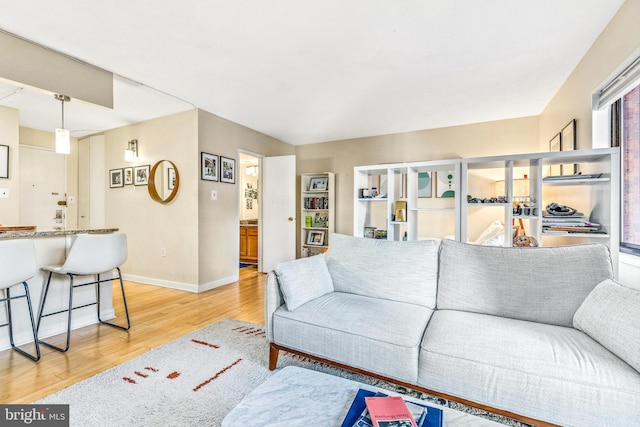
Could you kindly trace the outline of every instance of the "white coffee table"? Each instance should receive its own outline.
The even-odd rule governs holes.
[[[270,426],[275,427],[303,427],[314,426],[323,427],[340,426],[347,413],[353,399],[359,388],[375,391],[381,391],[390,395],[399,394],[372,386],[343,378],[297,367],[290,366],[281,369],[245,397],[223,420],[222,427]],[[486,419],[428,402],[428,405],[442,409],[443,413],[444,426],[499,426],[503,425]],[[409,400],[425,403],[426,402],[404,396]]]

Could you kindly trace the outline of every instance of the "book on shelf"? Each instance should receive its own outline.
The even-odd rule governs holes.
[[[359,389],[340,427],[374,427],[366,405],[365,398],[370,397],[387,397],[385,393],[376,392],[364,389]],[[441,427],[443,422],[443,413],[441,409],[423,404],[405,400],[404,403],[415,421],[417,427]],[[407,424],[408,427],[413,424]]]
[[[329,197],[305,197],[303,203],[304,209],[329,209]]]

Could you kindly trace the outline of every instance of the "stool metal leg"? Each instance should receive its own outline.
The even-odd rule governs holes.
[[[39,340],[40,343],[61,352],[65,352],[69,349],[70,345],[71,323],[71,317],[73,305],[73,274],[67,274],[69,277],[69,304],[67,309],[56,312],[55,313],[43,314],[48,293],[52,274],[50,271],[45,290],[42,305],[40,312],[37,328],[37,331],[39,331],[42,318],[50,315],[68,312],[67,330],[66,337],[66,345],[64,349],[47,342],[43,340]]]
[[[22,282],[24,288],[25,294],[17,297],[11,297],[10,288],[6,289],[5,297],[7,311],[7,315],[10,343],[11,347],[16,351],[34,361],[38,361],[41,356],[33,314],[33,311],[28,286],[26,282]],[[35,356],[23,350],[15,345],[13,333],[12,316],[11,299],[26,298],[34,341],[35,351]]]
[[[101,294],[100,279],[100,274],[97,275],[97,296],[98,318],[100,323],[118,328],[124,330],[130,330],[130,321],[128,309],[124,287],[121,272],[119,267],[116,268],[118,274],[118,278],[120,285],[123,301],[126,316],[126,320],[127,326],[125,327],[109,322],[101,320],[100,305]],[[111,280],[116,280],[115,278]]]

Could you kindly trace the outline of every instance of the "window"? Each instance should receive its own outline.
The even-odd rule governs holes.
[[[621,250],[640,255],[640,84],[622,96],[619,108],[621,134],[619,138],[621,142],[621,173],[622,177],[621,196]],[[614,103],[611,108],[615,108],[615,105],[620,103]],[[612,136],[616,135],[612,131]]]

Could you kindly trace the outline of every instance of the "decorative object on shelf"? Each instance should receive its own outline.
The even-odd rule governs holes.
[[[407,202],[405,201],[396,201],[395,204],[395,219],[393,219],[397,222],[406,222],[406,216]]]
[[[235,159],[228,158],[226,157],[220,156],[220,181],[226,183],[235,184]]]
[[[377,239],[382,239],[386,240],[387,238],[387,230],[380,230],[376,229],[374,233],[374,238]]]
[[[109,171],[109,184],[110,188],[116,188],[123,187],[124,185],[123,174],[123,170],[124,169],[121,168],[117,169],[113,169]]]
[[[124,185],[132,185],[134,180],[133,179],[133,167],[125,167],[127,168],[123,168],[124,174]]]
[[[432,197],[432,182],[431,175],[427,172],[418,172],[418,198],[428,198]]]
[[[561,133],[557,133],[550,141],[550,147],[549,152],[561,152],[561,141],[562,137]],[[561,165],[551,165],[549,171],[549,175],[554,176],[561,175]]]
[[[219,181],[218,174],[218,170],[219,156],[217,155],[201,152],[201,180],[215,181]]]
[[[576,120],[574,119],[566,125],[561,131],[561,147],[560,151],[572,151],[576,150]],[[560,175],[574,175],[577,171],[577,164],[565,164],[561,166]]]
[[[364,227],[363,236],[363,237],[368,238],[375,238],[375,235],[376,227]]]
[[[436,197],[441,198],[451,198],[455,197],[455,186],[454,171],[439,171],[434,173],[436,176]]]
[[[327,228],[328,222],[328,213],[326,212],[316,212],[313,221],[313,227],[323,228]]]
[[[546,210],[549,215],[558,216],[571,216],[576,214],[577,210],[568,206],[560,205],[556,202],[549,204],[546,208]]]
[[[313,227],[313,217],[308,215],[306,216],[305,217],[305,227],[309,228]]]
[[[145,165],[143,166],[138,166],[134,167],[134,185],[139,186],[143,185],[147,185],[149,180],[150,165]]]
[[[516,247],[537,247],[538,243],[536,238],[532,236],[522,235],[516,235],[514,238],[513,242],[513,246]]]
[[[5,145],[0,145],[0,178],[9,178],[9,146]]]
[[[313,177],[315,178],[311,178],[309,182],[309,186],[308,190],[311,191],[326,191],[328,187],[328,177]]]
[[[307,237],[306,244],[309,245],[321,246],[324,245],[325,233],[325,231],[316,230],[312,230],[307,233]]]

